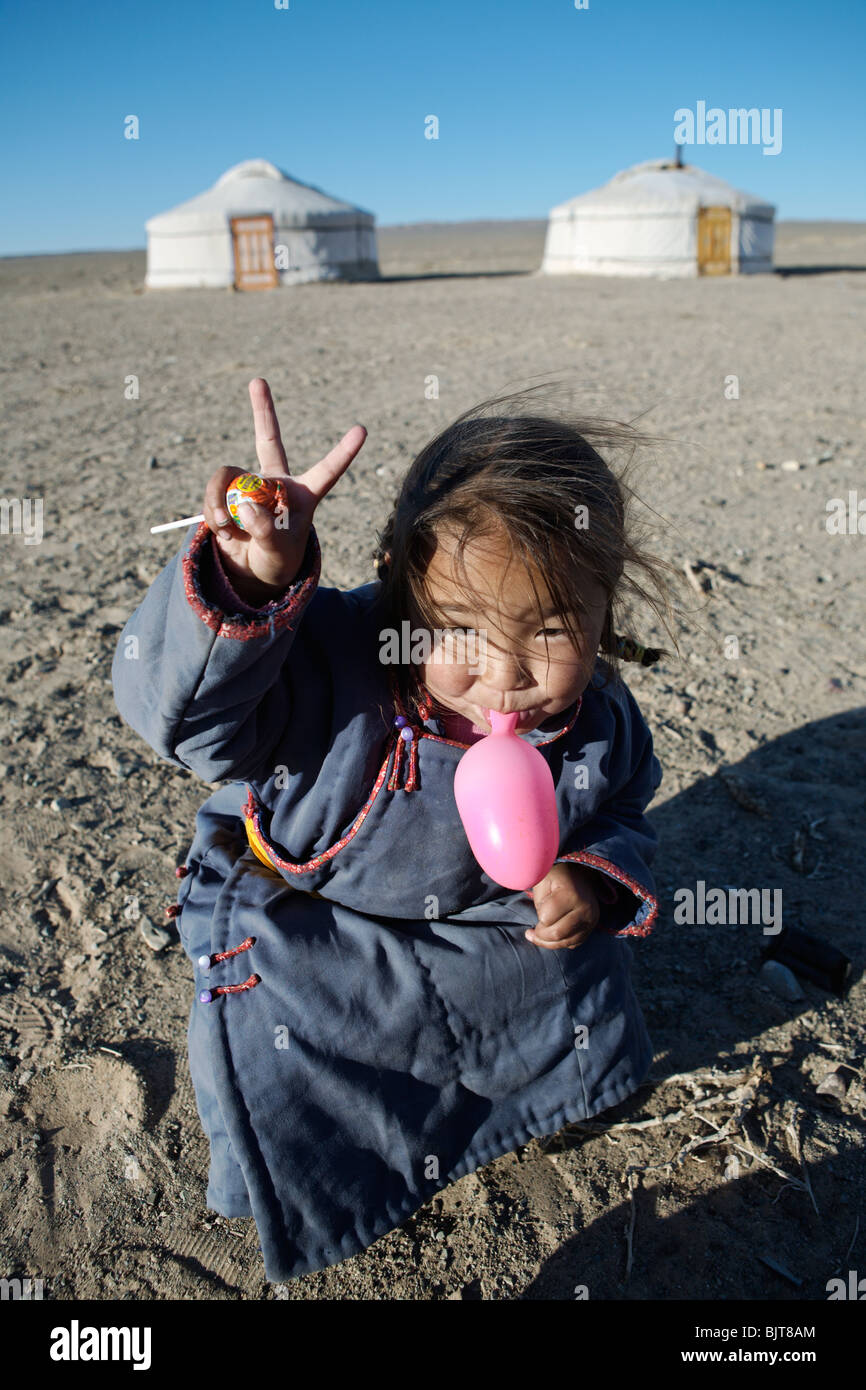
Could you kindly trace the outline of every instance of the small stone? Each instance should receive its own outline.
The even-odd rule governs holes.
[[[170,933],[152,923],[145,918],[140,924],[139,930],[143,940],[155,952],[159,952],[172,943],[173,938]]]
[[[828,1095],[839,1101],[843,1101],[846,1097],[847,1089],[846,1081],[839,1070],[828,1073],[816,1088],[817,1094]]]
[[[158,468],[158,461],[156,456],[150,456],[148,460],[147,466],[149,470],[154,470]]]
[[[62,812],[72,808],[75,803],[69,798],[62,796],[51,799],[50,809],[56,812]]]
[[[762,460],[755,461],[755,468],[758,470],[765,470],[769,467],[766,462]]]
[[[790,969],[779,961],[767,960],[761,968],[761,974],[765,981],[778,996],[792,1002],[804,999],[805,995],[796,977]]]
[[[825,452],[818,456],[817,461],[819,465],[833,460],[834,456],[833,451]]]
[[[133,1153],[125,1152],[124,1177],[130,1181],[137,1182],[141,1180],[144,1175],[137,1158]]]
[[[141,917],[141,913],[140,900],[135,896],[125,904],[122,914],[125,920],[134,923],[138,922]]]
[[[172,442],[176,444],[180,444],[185,442],[185,436],[182,434],[177,434],[172,437]]]
[[[798,460],[786,460],[781,463],[781,469],[784,471],[797,471],[801,469],[803,465]]]
[[[375,475],[381,477],[386,474],[387,470],[386,466],[380,466],[375,469]]]

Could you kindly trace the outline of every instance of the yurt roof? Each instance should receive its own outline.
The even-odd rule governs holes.
[[[283,227],[332,226],[373,224],[375,219],[372,213],[331,196],[320,189],[292,178],[269,161],[257,159],[242,162],[226,170],[212,187],[171,209],[151,217],[145,224],[147,231],[176,234],[193,233],[225,228],[228,217],[272,213],[276,225]]]
[[[604,185],[558,205],[551,210],[551,217],[563,217],[576,213],[588,217],[635,215],[680,215],[694,213],[701,206],[727,206],[738,212],[767,217],[773,217],[775,206],[754,195],[736,189],[724,181],[695,166],[686,164],[679,166],[670,160],[657,159],[637,164],[616,174]]]

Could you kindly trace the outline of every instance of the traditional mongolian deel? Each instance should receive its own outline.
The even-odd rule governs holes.
[[[155,580],[120,637],[112,669],[116,704],[122,716],[162,758],[219,787],[201,807],[178,893],[177,925],[196,977],[187,1042],[199,1113],[211,1146],[207,1206],[227,1217],[254,1216],[270,1281],[286,1280],[346,1259],[398,1225],[446,1185],[518,1146],[610,1107],[634,1092],[649,1070],[653,1050],[630,981],[631,936],[647,936],[658,913],[650,868],[656,838],[643,813],[662,777],[648,728],[625,684],[605,684],[600,667],[575,705],[522,737],[542,751],[554,778],[561,835],[559,857],[597,869],[611,890],[598,929],[576,950],[539,948],[523,936],[538,918],[529,894],[504,889],[483,874],[466,840],[453,795],[454,770],[467,745],[444,735],[445,725],[426,710],[410,720],[380,653],[379,580],[347,592],[318,586],[322,558],[312,529],[301,571],[285,596],[257,611],[223,611],[210,529],[202,522]]]

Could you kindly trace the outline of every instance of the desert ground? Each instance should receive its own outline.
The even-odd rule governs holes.
[[[856,501],[866,494],[863,322],[866,303],[866,225],[781,223],[774,275],[675,281],[539,276],[543,222],[384,227],[379,233],[381,283],[314,284],[255,295],[211,290],[145,292],[143,250],[0,260],[4,498],[44,499],[42,541],[9,531],[0,537],[0,790],[8,833],[0,926],[0,1274],[43,1279],[46,1299],[823,1300],[829,1278],[866,1266],[862,1181],[866,1100],[860,879],[865,833],[863,534],[856,532]],[[185,1059],[192,970],[165,918],[208,786],[161,761],[116,714],[109,670],[120,630],[186,532],[150,536],[150,524],[199,511],[206,479],[222,463],[256,467],[247,383],[257,375],[270,381],[292,472],[314,463],[357,420],[370,431],[365,448],[317,513],[325,585],[350,588],[372,580],[371,552],[404,470],[422,444],[464,409],[493,393],[552,379],[568,388],[574,408],[651,429],[666,440],[645,453],[636,476],[657,550],[682,573],[677,612],[680,656],[623,671],[651,726],[665,777],[652,807],[661,916],[651,936],[632,945],[635,984],[655,1049],[650,1077],[624,1105],[503,1157],[452,1185],[359,1256],[281,1286],[266,1282],[254,1222],[219,1219],[204,1206],[208,1158]],[[760,924],[677,924],[674,893],[695,884],[782,889],[785,923],[822,938],[854,962],[843,994],[801,978],[799,999],[786,998],[762,971]],[[854,495],[853,532],[829,532],[827,503]],[[664,636],[645,612],[630,629],[648,642]]]

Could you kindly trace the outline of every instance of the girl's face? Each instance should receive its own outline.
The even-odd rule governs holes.
[[[452,569],[453,539],[440,535],[426,574],[428,588],[452,634],[451,641],[435,641],[430,660],[419,665],[421,679],[438,703],[467,717],[480,728],[490,729],[485,708],[503,713],[522,712],[516,731],[525,733],[566,708],[583,692],[592,676],[607,609],[607,596],[602,586],[594,582],[580,595],[587,612],[575,612],[574,622],[583,638],[576,648],[555,612],[545,585],[537,579],[544,624],[539,627],[531,585],[522,565],[510,559],[502,534],[468,544],[463,554],[468,580],[485,599],[483,613],[469,610]]]

